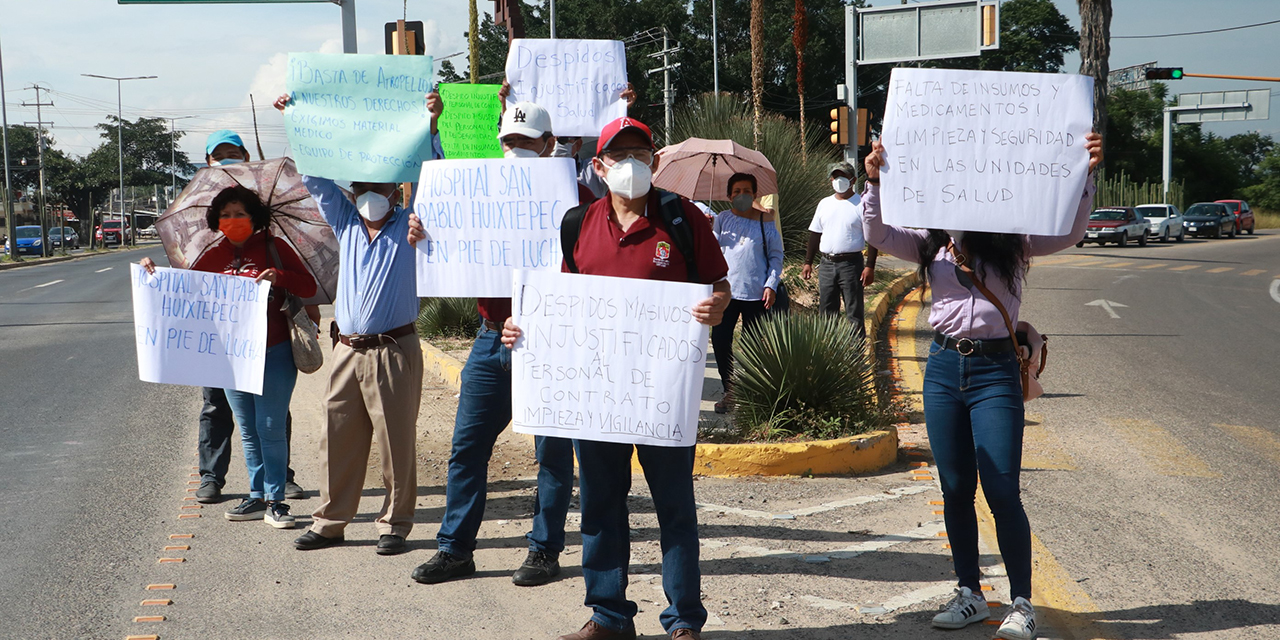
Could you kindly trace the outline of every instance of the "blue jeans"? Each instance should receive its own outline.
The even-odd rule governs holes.
[[[626,598],[630,552],[630,531],[627,498],[632,481],[631,462],[633,445],[582,440],[574,440],[579,462],[583,549],[582,566],[586,590],[585,604],[594,610],[592,621],[611,630],[625,631],[633,628],[637,605]],[[708,618],[700,597],[699,544],[693,484],[694,447],[665,447],[637,445],[636,450],[651,492],[660,529],[663,587],[669,605],[660,615],[660,621],[667,634],[682,627],[700,631]]]
[[[464,558],[471,558],[485,510],[488,466],[497,438],[510,422],[512,417],[511,374],[511,351],[500,343],[500,332],[481,327],[461,376],[461,386],[448,472],[445,512],[437,538],[439,549]],[[531,549],[557,556],[563,550],[565,541],[565,522],[573,488],[573,456],[572,441],[560,438],[538,437],[536,441],[536,455],[540,466],[532,532],[528,536]]]
[[[994,516],[999,548],[1010,579],[1011,597],[1031,598],[1031,535],[1028,520],[1021,502],[1019,480],[1024,424],[1024,410],[1017,362],[1012,353],[967,356],[932,345],[925,374],[923,395],[926,424],[944,495],[944,517],[959,585],[978,592],[980,578],[977,523],[974,504],[979,473],[984,494]]]
[[[292,394],[297,379],[297,370],[294,364],[291,343],[287,341],[270,347],[266,350],[262,394],[258,395],[234,390],[226,390],[226,396],[240,428],[242,445],[249,477],[250,497],[272,501],[283,501],[289,454],[286,421]]]

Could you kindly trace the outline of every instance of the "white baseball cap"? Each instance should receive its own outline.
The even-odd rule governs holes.
[[[509,106],[501,118],[500,130],[498,134],[499,139],[512,134],[524,135],[530,138],[540,138],[544,135],[551,132],[552,128],[549,114],[545,108],[533,102],[519,102]]]

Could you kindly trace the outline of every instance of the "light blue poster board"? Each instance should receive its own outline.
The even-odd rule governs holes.
[[[348,54],[292,53],[289,57],[286,89],[292,99],[284,114],[287,135],[298,170],[302,174],[340,180],[375,182],[414,182],[419,178],[423,162],[431,159],[431,115],[427,109],[425,96],[433,87],[431,56],[404,56]]]

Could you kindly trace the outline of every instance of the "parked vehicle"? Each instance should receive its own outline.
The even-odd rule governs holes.
[[[1224,236],[1234,238],[1236,234],[1236,216],[1226,204],[1213,202],[1195,203],[1184,214],[1184,227],[1187,232],[1196,236],[1210,236],[1216,238],[1220,238]]]
[[[1185,237],[1185,231],[1182,223],[1183,219],[1181,211],[1175,205],[1161,204],[1150,204],[1134,207],[1137,211],[1149,224],[1149,231],[1151,238],[1166,242],[1170,240],[1183,241]]]
[[[49,238],[50,246],[55,248],[62,247],[64,243],[64,237],[67,248],[73,248],[78,249],[80,246],[80,238],[77,232],[71,227],[57,227],[49,229]]]
[[[1123,248],[1132,239],[1136,239],[1140,246],[1146,246],[1150,230],[1149,224],[1134,207],[1113,207],[1098,209],[1091,213],[1085,237],[1078,242],[1076,246],[1081,247],[1086,243],[1096,243],[1101,246],[1108,242],[1114,242]]]
[[[44,255],[45,247],[42,240],[42,230],[40,226],[36,225],[26,225],[15,227],[16,247],[16,253],[19,255]]]
[[[158,232],[154,226],[150,226],[138,230],[138,237],[141,239],[145,238],[150,239],[158,238]]]
[[[118,219],[114,221],[106,221],[96,229],[96,239],[104,246],[111,244],[120,244],[121,240],[120,235],[121,223]],[[124,225],[124,243],[128,243],[132,241],[132,230],[128,225]]]
[[[1254,234],[1256,224],[1254,215],[1247,202],[1240,200],[1219,200],[1215,202],[1227,205],[1231,212],[1236,215],[1235,233],[1243,233]]]

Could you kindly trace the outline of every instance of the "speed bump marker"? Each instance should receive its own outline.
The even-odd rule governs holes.
[[[129,635],[125,637],[125,640],[159,640],[159,636],[154,634],[150,635]]]
[[[159,557],[159,563],[180,563],[185,562],[185,558],[177,557]]]
[[[944,544],[943,547],[943,549],[951,549],[951,545],[949,544]]]
[[[201,484],[201,480],[190,480],[186,482],[189,485],[197,485]]]
[[[939,532],[937,532],[936,536],[939,537],[948,537],[947,532],[943,531]]]
[[[1003,620],[993,619],[988,619],[983,622],[987,625],[990,625],[994,626],[1003,624]]]
[[[923,461],[914,462],[910,463],[910,466],[915,468],[928,467],[928,463]]]
[[[176,584],[150,584],[145,587],[146,590],[172,590],[176,589]]]
[[[944,506],[946,502],[942,501],[938,501],[934,500],[936,501],[931,501],[928,503],[929,505],[940,506]]]
[[[191,549],[190,545],[168,545],[163,548],[164,551],[186,551]]]
[[[994,590],[993,586],[989,585],[981,585],[981,590],[984,591],[992,591]]]
[[[188,513],[183,513],[178,515],[178,519],[183,519],[200,518],[202,514]]]
[[[184,501],[195,501],[197,497],[191,496],[186,496],[181,499]]]
[[[198,491],[198,487],[188,487],[187,489],[186,487],[186,492],[194,492]]]
[[[193,478],[197,478],[201,477],[199,473],[191,473],[190,472],[189,477]]]
[[[165,616],[136,616],[132,619],[135,623],[150,622],[160,622],[166,620]]]
[[[998,608],[1002,606],[1003,606],[1003,604],[999,602],[995,601],[988,601],[988,607],[991,608]]]
[[[914,481],[927,480],[933,480],[933,476],[925,475],[923,476],[914,476],[910,479]]]
[[[941,510],[935,510],[931,512],[934,515],[945,515],[945,511]]]
[[[147,599],[142,601],[141,602],[141,606],[168,606],[173,604],[173,601],[170,599]]]
[[[191,539],[195,537],[195,535],[190,533],[182,533],[180,534],[170,534],[168,539]]]
[[[197,504],[195,505],[182,505],[179,509],[190,510],[192,509],[197,510],[202,509],[204,506]]]

